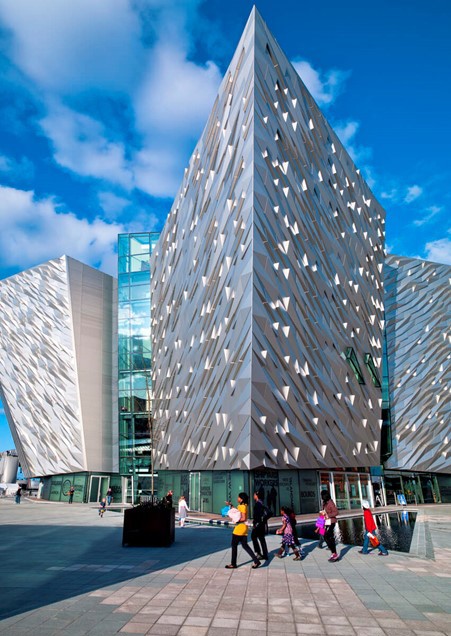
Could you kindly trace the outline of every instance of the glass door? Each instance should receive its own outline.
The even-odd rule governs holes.
[[[189,498],[190,506],[191,510],[199,511],[201,509],[200,494],[200,472],[190,472],[190,494]]]
[[[89,497],[88,501],[91,503],[96,503],[100,501],[103,497],[106,497],[106,493],[108,489],[109,485],[110,478],[107,476],[98,476],[94,475],[91,476],[89,492]]]

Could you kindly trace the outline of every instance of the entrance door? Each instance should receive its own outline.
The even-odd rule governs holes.
[[[89,502],[93,503],[97,503],[104,497],[106,497],[106,493],[108,489],[110,480],[109,476],[97,476],[93,475],[91,477],[89,493]]]
[[[201,507],[200,504],[200,472],[190,472],[190,492],[189,505],[192,511],[193,510],[199,511]]]
[[[134,504],[134,481],[133,476],[126,476],[122,478],[122,483],[123,503]]]

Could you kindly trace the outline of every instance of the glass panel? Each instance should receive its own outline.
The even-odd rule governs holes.
[[[135,272],[130,274],[130,284],[133,285],[145,284],[144,283],[150,284],[150,276],[149,271],[143,271],[145,272],[138,271],[140,272]]]
[[[370,373],[374,387],[381,388],[381,384],[378,372],[375,365],[371,354],[366,353],[364,358],[365,364],[367,368]]]
[[[89,502],[98,502],[99,488],[100,478],[92,475],[91,480],[90,490],[89,497]]]
[[[204,471],[201,473],[200,492],[200,500],[201,512],[210,511],[212,510],[212,489],[213,485],[212,480],[212,475],[211,471]]]
[[[220,514],[221,510],[224,506],[227,499],[228,501],[227,486],[227,471],[213,471],[212,481],[213,493],[213,498],[212,511],[216,514]]]
[[[351,509],[359,509],[361,506],[360,496],[359,489],[359,477],[356,473],[351,475],[347,475],[350,506]]]
[[[335,499],[336,506],[340,509],[349,509],[350,505],[349,504],[347,489],[346,479],[346,475],[343,473],[334,473]]]
[[[359,384],[365,384],[365,381],[357,359],[357,357],[352,347],[348,347],[344,353],[344,357],[348,362],[352,369],[357,380]]]
[[[123,256],[129,253],[129,234],[119,234],[118,239],[118,253],[119,257]]]
[[[135,300],[147,299],[150,307],[150,285],[145,285],[137,285],[130,288],[130,299]]]

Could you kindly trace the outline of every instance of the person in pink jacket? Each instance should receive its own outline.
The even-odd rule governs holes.
[[[325,533],[324,538],[328,547],[332,554],[328,560],[330,562],[337,562],[340,558],[337,552],[334,530],[337,522],[338,509],[331,497],[330,492],[326,490],[321,492],[321,496],[323,503],[323,510],[325,514]]]

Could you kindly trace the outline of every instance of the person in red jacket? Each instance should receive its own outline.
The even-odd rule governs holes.
[[[371,537],[376,537],[377,526],[375,520],[371,511],[369,502],[365,500],[362,500],[362,506],[364,518],[364,530],[365,528],[364,538],[363,549],[358,551],[362,554],[367,554],[369,553],[368,549]],[[381,556],[387,556],[388,552],[386,548],[380,542],[378,546],[379,552],[377,553]]]

